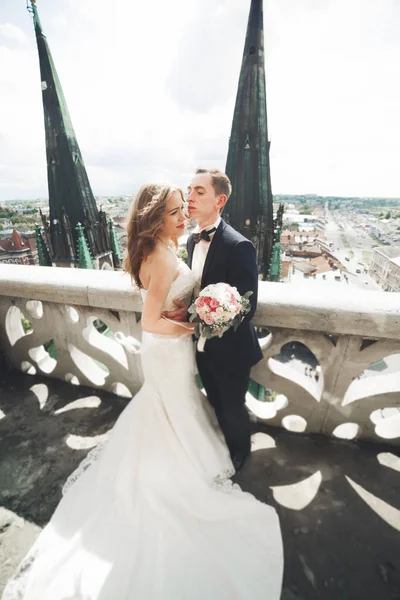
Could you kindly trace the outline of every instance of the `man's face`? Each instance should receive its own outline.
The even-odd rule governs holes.
[[[226,199],[225,194],[217,195],[212,185],[212,176],[208,173],[201,173],[194,175],[188,187],[188,194],[187,198],[189,217],[192,219],[196,219],[200,222],[205,222],[214,217],[217,218],[221,208],[225,205]]]

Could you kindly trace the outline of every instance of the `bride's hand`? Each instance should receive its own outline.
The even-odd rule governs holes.
[[[172,323],[182,327],[183,328],[185,328],[188,332],[188,334],[192,335],[196,332],[195,331],[196,324],[194,323],[178,321],[173,321],[167,317],[163,314],[162,317],[165,320]]]
[[[175,300],[174,301],[175,305],[180,308],[178,310],[174,311],[165,311],[161,314],[168,319],[174,321],[183,322],[187,321],[187,305],[182,302]]]
[[[225,330],[224,329],[222,326],[221,328],[217,329],[214,330],[212,336],[210,337],[217,337],[223,334]]]

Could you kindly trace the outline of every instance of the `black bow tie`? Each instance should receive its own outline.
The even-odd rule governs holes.
[[[207,231],[205,229],[198,233],[193,233],[193,240],[195,244],[199,243],[201,239],[202,240],[209,242],[211,241],[210,234],[211,234],[215,232],[217,228],[215,227]]]

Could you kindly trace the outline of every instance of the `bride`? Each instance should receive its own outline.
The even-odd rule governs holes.
[[[163,311],[175,309],[174,300],[189,304],[195,280],[189,268],[176,257],[171,245],[184,230],[184,203],[182,191],[167,185],[146,185],[138,192],[128,217],[128,251],[125,267],[141,290],[143,300],[141,356],[145,383],[117,420],[107,443],[97,460],[88,458],[91,466],[74,477],[53,516],[5,589],[4,600],[279,600],[282,580],[283,554],[279,522],[275,510],[232,484],[229,478],[234,472],[229,453],[208,403],[195,385],[195,361],[192,338],[193,324],[171,322],[163,318]]]

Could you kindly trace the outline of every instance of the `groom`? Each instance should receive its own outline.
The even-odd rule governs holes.
[[[255,248],[251,242],[222,220],[220,214],[231,193],[231,184],[228,177],[217,169],[198,169],[192,179],[188,188],[188,204],[189,218],[197,220],[197,226],[187,242],[188,258],[188,266],[192,269],[196,280],[194,294],[196,298],[201,290],[208,285],[223,282],[236,287],[241,295],[249,291],[253,292],[250,298],[251,310],[236,331],[230,329],[220,338],[216,337],[207,340],[204,352],[196,352],[197,365],[208,399],[215,410],[218,421],[226,440],[235,469],[239,470],[250,455],[250,420],[245,404],[245,397],[248,387],[251,367],[263,357],[251,320],[257,307],[258,276]]]

